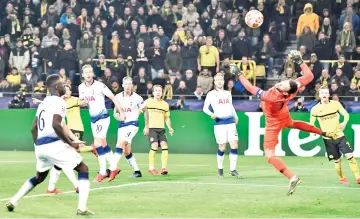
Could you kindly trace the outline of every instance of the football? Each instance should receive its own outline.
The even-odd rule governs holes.
[[[245,23],[251,28],[257,28],[261,26],[264,20],[263,14],[260,11],[256,10],[251,10],[246,14],[245,19]]]

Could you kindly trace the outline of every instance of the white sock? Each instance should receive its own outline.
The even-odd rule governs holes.
[[[79,190],[79,196],[78,209],[82,211],[88,210],[87,209],[87,202],[89,194],[90,188],[90,183],[88,179],[88,173],[79,173],[79,178],[78,182]],[[84,174],[86,175],[85,177],[81,177],[80,174]],[[86,177],[87,175],[87,179]]]
[[[223,152],[219,150],[218,149],[217,155],[217,159],[218,169],[223,169],[224,152]]]
[[[100,146],[96,148],[96,150],[98,154],[99,170],[99,174],[104,175],[106,175],[106,158],[104,150],[105,149],[101,146]]]
[[[61,174],[61,170],[58,170],[54,167],[53,167],[50,172],[49,176],[49,180],[48,189],[49,191],[53,191],[55,188],[55,186]]]
[[[117,167],[120,160],[122,156],[123,150],[122,148],[118,148],[117,146],[115,153],[113,155],[113,162],[116,167]]]
[[[37,182],[36,177],[33,177],[25,182],[20,189],[14,196],[11,200],[10,202],[15,205],[21,198],[27,194],[37,185],[36,182]]]
[[[129,164],[134,170],[135,171],[139,171],[139,168],[136,162],[136,159],[132,154],[131,152],[127,157],[126,155],[126,158]]]
[[[230,167],[230,171],[232,171],[236,170],[238,156],[237,152],[239,151],[236,149],[231,149],[229,155]]]
[[[67,177],[74,186],[74,188],[77,188],[78,186],[78,181],[75,174],[74,170],[70,169],[63,169],[63,171]]]
[[[290,182],[292,182],[296,180],[297,178],[298,177],[294,175],[290,180]]]

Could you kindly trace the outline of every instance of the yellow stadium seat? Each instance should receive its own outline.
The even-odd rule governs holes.
[[[264,65],[257,65],[256,68],[256,77],[265,77],[266,75],[266,70]]]

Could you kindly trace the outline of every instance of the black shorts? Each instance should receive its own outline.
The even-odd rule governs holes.
[[[155,143],[157,142],[160,146],[160,142],[165,141],[163,142],[167,142],[167,139],[165,129],[159,128],[150,128],[149,131],[149,140],[150,144]]]
[[[83,140],[83,134],[84,132],[83,131],[71,130],[71,131],[79,140]]]
[[[325,144],[327,154],[329,161],[333,160],[337,160],[341,158],[341,154],[353,153],[352,152],[352,150],[350,144],[347,140],[345,136],[344,136],[335,140],[329,139],[323,139]]]

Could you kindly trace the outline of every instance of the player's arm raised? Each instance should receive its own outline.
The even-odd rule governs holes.
[[[338,110],[340,114],[344,116],[344,121],[340,124],[340,128],[343,130],[345,129],[349,119],[349,114],[343,107],[340,102],[338,104],[339,108]]]
[[[296,80],[299,84],[298,87],[301,88],[311,83],[314,78],[314,76],[311,70],[308,66],[308,65],[303,62],[301,55],[299,51],[293,50],[295,51],[290,51],[290,53],[289,55],[294,62],[295,62],[300,66],[302,74],[303,74],[302,76],[296,79]]]

